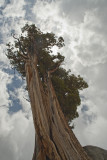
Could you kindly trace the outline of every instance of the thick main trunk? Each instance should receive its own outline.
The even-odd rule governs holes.
[[[47,92],[44,92],[37,70],[37,61],[36,56],[29,60],[26,64],[26,76],[29,94],[30,98],[33,117],[36,135],[35,142],[35,148],[34,153],[33,160],[90,160],[90,159],[84,151],[80,144],[71,130],[68,125],[60,108],[56,95],[52,86],[52,84],[50,78],[48,78],[47,83]]]

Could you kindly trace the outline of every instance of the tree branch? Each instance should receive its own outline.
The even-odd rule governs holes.
[[[48,77],[50,77],[50,74],[53,73],[58,69],[62,62],[59,62],[57,66],[53,69],[48,71]]]
[[[20,56],[24,58],[25,59],[29,59],[24,52],[21,46],[20,40],[14,36],[16,35],[14,33],[13,38],[17,40],[19,44],[19,48],[23,54],[22,55],[19,51]]]

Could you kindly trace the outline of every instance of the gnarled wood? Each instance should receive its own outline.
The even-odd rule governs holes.
[[[26,75],[28,90],[30,98],[33,117],[36,135],[35,142],[35,148],[33,158],[33,160],[90,160],[90,159],[84,151],[82,147],[69,127],[60,108],[56,95],[51,82],[50,75],[47,79],[47,84],[46,82],[47,87],[45,92],[43,88],[38,74],[37,67],[37,59],[36,55],[35,55],[31,57],[31,60],[26,61]]]

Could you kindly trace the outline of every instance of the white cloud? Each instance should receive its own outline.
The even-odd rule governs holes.
[[[12,114],[9,113],[9,104],[13,103],[12,102],[9,98],[10,98],[10,96],[7,90],[7,85],[12,83],[12,80],[13,76],[9,75],[1,70],[0,71],[0,159],[5,160],[7,159],[12,160],[20,160],[24,159],[28,160],[32,158],[34,147],[34,130],[31,112],[30,105],[23,97],[26,95],[25,99],[27,96],[27,95],[23,88],[19,88],[16,92],[13,93],[15,97],[19,98],[23,107],[23,111],[20,111],[16,113]]]
[[[12,80],[13,76],[6,73],[2,70],[0,70],[0,159],[5,160],[7,159],[12,160],[20,160],[25,159],[27,160],[32,159],[33,152],[34,148],[34,130],[32,118],[31,114],[30,105],[28,104],[27,103],[25,99],[24,100],[25,105],[25,109],[16,113],[12,114],[9,113],[9,104],[13,103],[12,102],[10,99],[10,96],[7,89],[7,85],[12,83]],[[2,66],[1,64],[1,69],[2,69],[7,66],[6,65],[4,62]],[[22,96],[24,96],[24,91],[22,91]],[[22,97],[18,97],[22,100],[24,99]],[[20,94],[21,96],[21,92],[20,90]]]
[[[0,68],[3,68],[5,62],[6,65],[5,66],[6,68],[8,64],[9,67],[9,61],[6,56],[5,53],[6,46],[4,44],[0,44],[0,62],[2,63]]]
[[[34,130],[33,125],[32,118],[27,119],[22,111],[18,112],[13,115],[9,115],[6,109],[0,109],[0,118],[1,116],[0,123],[0,159],[5,160],[7,159],[12,160],[20,160],[24,159],[28,160],[32,158],[34,146]],[[30,150],[32,151],[29,151]]]
[[[0,6],[3,6],[4,4],[4,0],[1,0],[0,2]]]
[[[74,131],[75,132],[77,137],[80,141],[80,142],[83,146],[88,144],[89,145],[93,145],[101,147],[106,149],[107,148],[106,145],[107,145],[106,142],[107,129],[106,130],[107,119],[105,119],[102,115],[101,117],[99,113],[97,117],[96,116],[92,114],[94,112],[94,109],[93,112],[91,113],[90,114],[91,122],[88,121],[88,117],[89,115],[83,115],[82,111],[81,113],[80,111],[80,117],[75,122],[76,127]],[[90,111],[88,109],[87,113],[89,114]],[[84,116],[87,118],[85,120]]]
[[[25,10],[24,12],[23,7],[25,4],[24,0],[19,0],[18,2],[15,0],[11,0],[9,4],[7,2],[5,9],[3,11],[4,16],[7,17],[13,17],[14,18],[19,17],[23,17],[24,19],[25,14]]]
[[[26,85],[22,86],[21,88],[17,89],[16,88],[15,95],[20,101],[20,103],[22,107],[23,112],[27,115],[25,116],[28,117],[32,116],[30,103],[29,100],[28,92],[26,90],[25,92]]]
[[[9,97],[9,96],[7,89],[7,85],[11,82],[11,78],[13,77],[9,76],[6,72],[5,74],[1,69],[0,71],[0,107],[7,106],[8,107],[10,102]]]

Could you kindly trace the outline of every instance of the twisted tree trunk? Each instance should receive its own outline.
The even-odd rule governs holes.
[[[82,147],[69,127],[60,108],[55,92],[52,85],[50,77],[50,73],[48,73],[45,92],[44,90],[40,79],[38,74],[37,65],[37,58],[35,54],[34,56],[30,57],[30,60],[27,60],[25,68],[26,70],[26,76],[29,95],[31,103],[33,118],[35,129],[36,134],[35,135],[35,148],[33,158],[33,160],[90,160],[90,159],[84,151]]]

